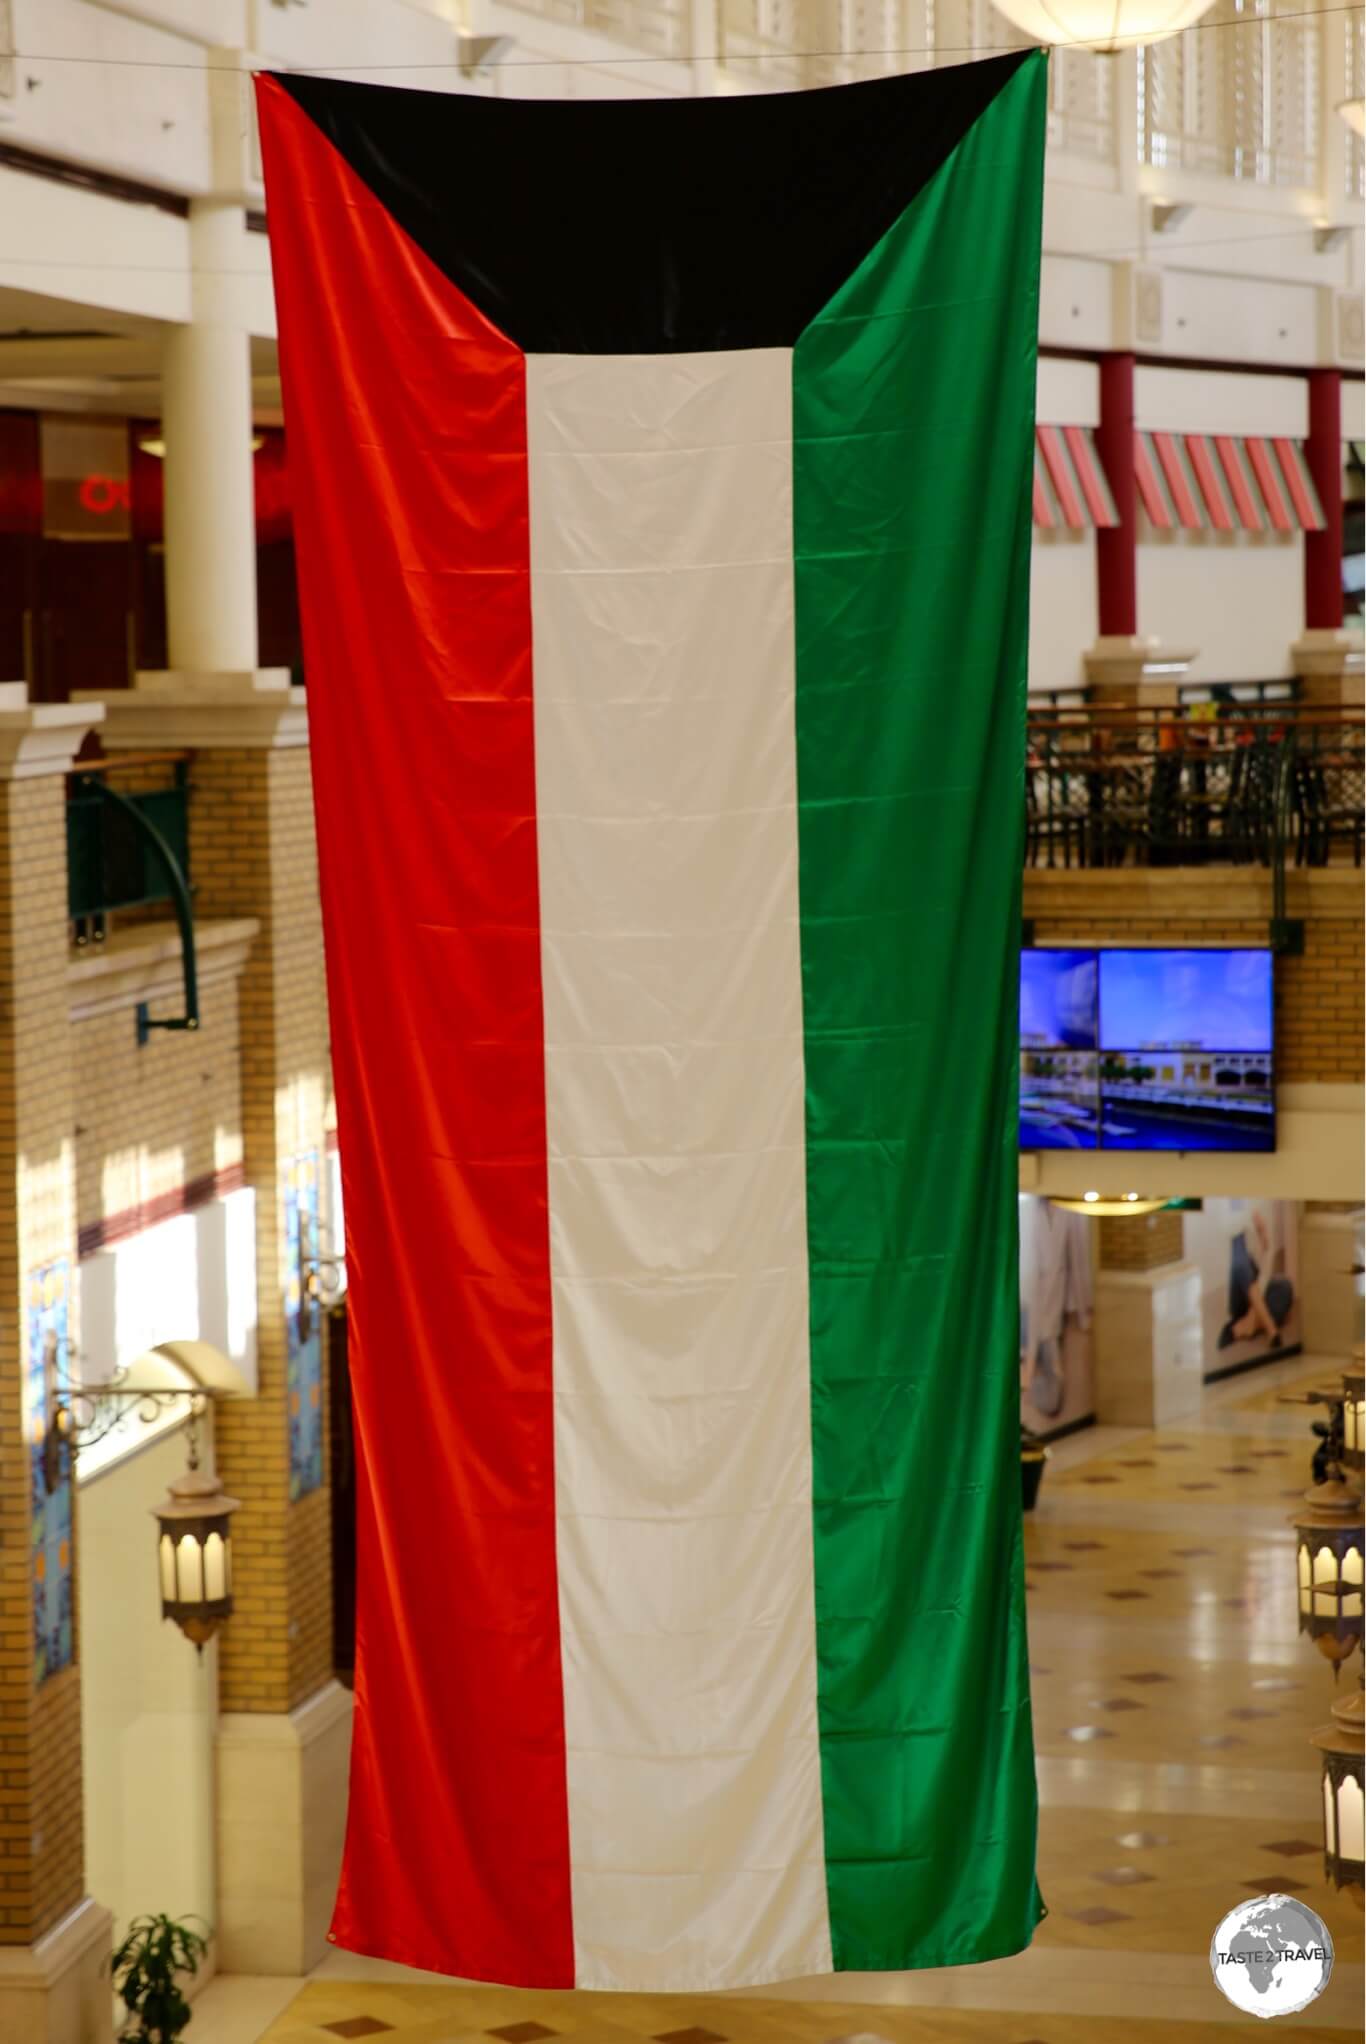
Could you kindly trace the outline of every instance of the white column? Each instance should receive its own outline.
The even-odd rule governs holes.
[[[172,670],[202,675],[252,672],[258,661],[250,342],[245,325],[233,317],[235,272],[243,266],[244,215],[240,204],[208,199],[192,203],[190,229],[193,270],[193,316],[190,323],[168,329],[163,358],[163,435],[165,443],[166,593],[169,663]]]
[[[1347,43],[1343,19],[1337,14],[1327,16],[1314,25],[1319,41],[1319,174],[1321,218],[1328,223],[1352,220],[1354,210],[1347,194],[1347,170],[1350,133],[1336,107],[1352,91],[1347,65]]]

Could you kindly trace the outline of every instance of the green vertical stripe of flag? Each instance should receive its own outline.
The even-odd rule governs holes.
[[[797,343],[793,373],[798,813],[805,1054],[818,1702],[829,1906],[836,1967],[874,1970],[982,1959],[1021,1949],[1042,1912],[1034,1874],[1036,1804],[1024,1628],[1018,1461],[1016,1114],[1018,942],[1032,458],[1046,67],[1042,54],[1018,70],[906,212]]]

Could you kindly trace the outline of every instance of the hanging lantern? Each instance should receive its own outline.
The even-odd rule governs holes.
[[[1362,1693],[1360,1688],[1354,1697],[1333,1706],[1334,1724],[1314,1733],[1311,1743],[1323,1754],[1322,1788],[1325,1844],[1325,1878],[1336,1888],[1363,1886],[1363,1780],[1364,1718]]]
[[[1345,1467],[1361,1473],[1366,1462],[1366,1377],[1362,1371],[1343,1373],[1344,1398],[1343,1407],[1343,1442],[1339,1458]]]
[[[1079,45],[1106,54],[1166,39],[1191,25],[1207,12],[1211,0],[994,0],[999,11],[1034,40],[1046,44]]]
[[[159,1529],[159,1560],[163,1618],[172,1619],[200,1651],[232,1611],[231,1517],[239,1508],[239,1501],[223,1494],[216,1475],[199,1469],[192,1454],[190,1467],[169,1486],[168,1494],[155,1511]]]
[[[1338,1478],[1305,1492],[1306,1505],[1296,1517],[1299,1631],[1312,1637],[1321,1652],[1336,1668],[1359,1646],[1363,1633],[1363,1532],[1361,1495]]]

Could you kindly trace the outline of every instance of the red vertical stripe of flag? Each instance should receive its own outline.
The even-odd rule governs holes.
[[[555,1532],[546,1138],[533,731],[524,358],[414,246],[293,100],[269,78],[259,81],[262,138],[277,202],[270,215],[275,285],[289,339],[282,366],[288,413],[348,1242],[353,1379],[362,1460],[355,1736],[346,1852],[332,1938],[370,1955],[533,1986],[571,1986],[573,1962]]]
[[[1245,446],[1273,527],[1276,531],[1287,532],[1293,529],[1293,523],[1267,442],[1261,438],[1247,438]]]
[[[1214,445],[1230,491],[1239,522],[1246,531],[1260,531],[1264,529],[1264,522],[1249,484],[1237,440],[1229,436],[1215,436]]]

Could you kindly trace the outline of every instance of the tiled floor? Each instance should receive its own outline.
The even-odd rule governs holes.
[[[909,1975],[843,1976],[720,1998],[539,1994],[450,1984],[336,1952],[308,1983],[216,1980],[199,2001],[191,2044],[318,2044],[371,2038],[395,2044],[625,2044],[1081,2044],[1193,2044],[1218,2023],[1264,2034],[1214,1992],[1206,1955],[1217,1917],[1247,1895],[1278,1890],[1300,1895],[1326,1918],[1337,1952],[1334,1981],[1307,2021],[1276,2023],[1274,2035],[1306,2042],[1362,2034],[1361,1912],[1323,1884],[1316,1758],[1307,1735],[1326,1720],[1334,1692],[1331,1670],[1296,1633],[1290,1515],[1309,1476],[1308,1411],[1277,1403],[1277,1393],[1333,1374],[1298,1359],[1212,1389],[1198,1420],[1157,1434],[1098,1428],[1055,1447],[1027,1542],[1030,1631],[1041,1799],[1040,1880],[1051,1911],[1027,1954],[986,1966]]]

